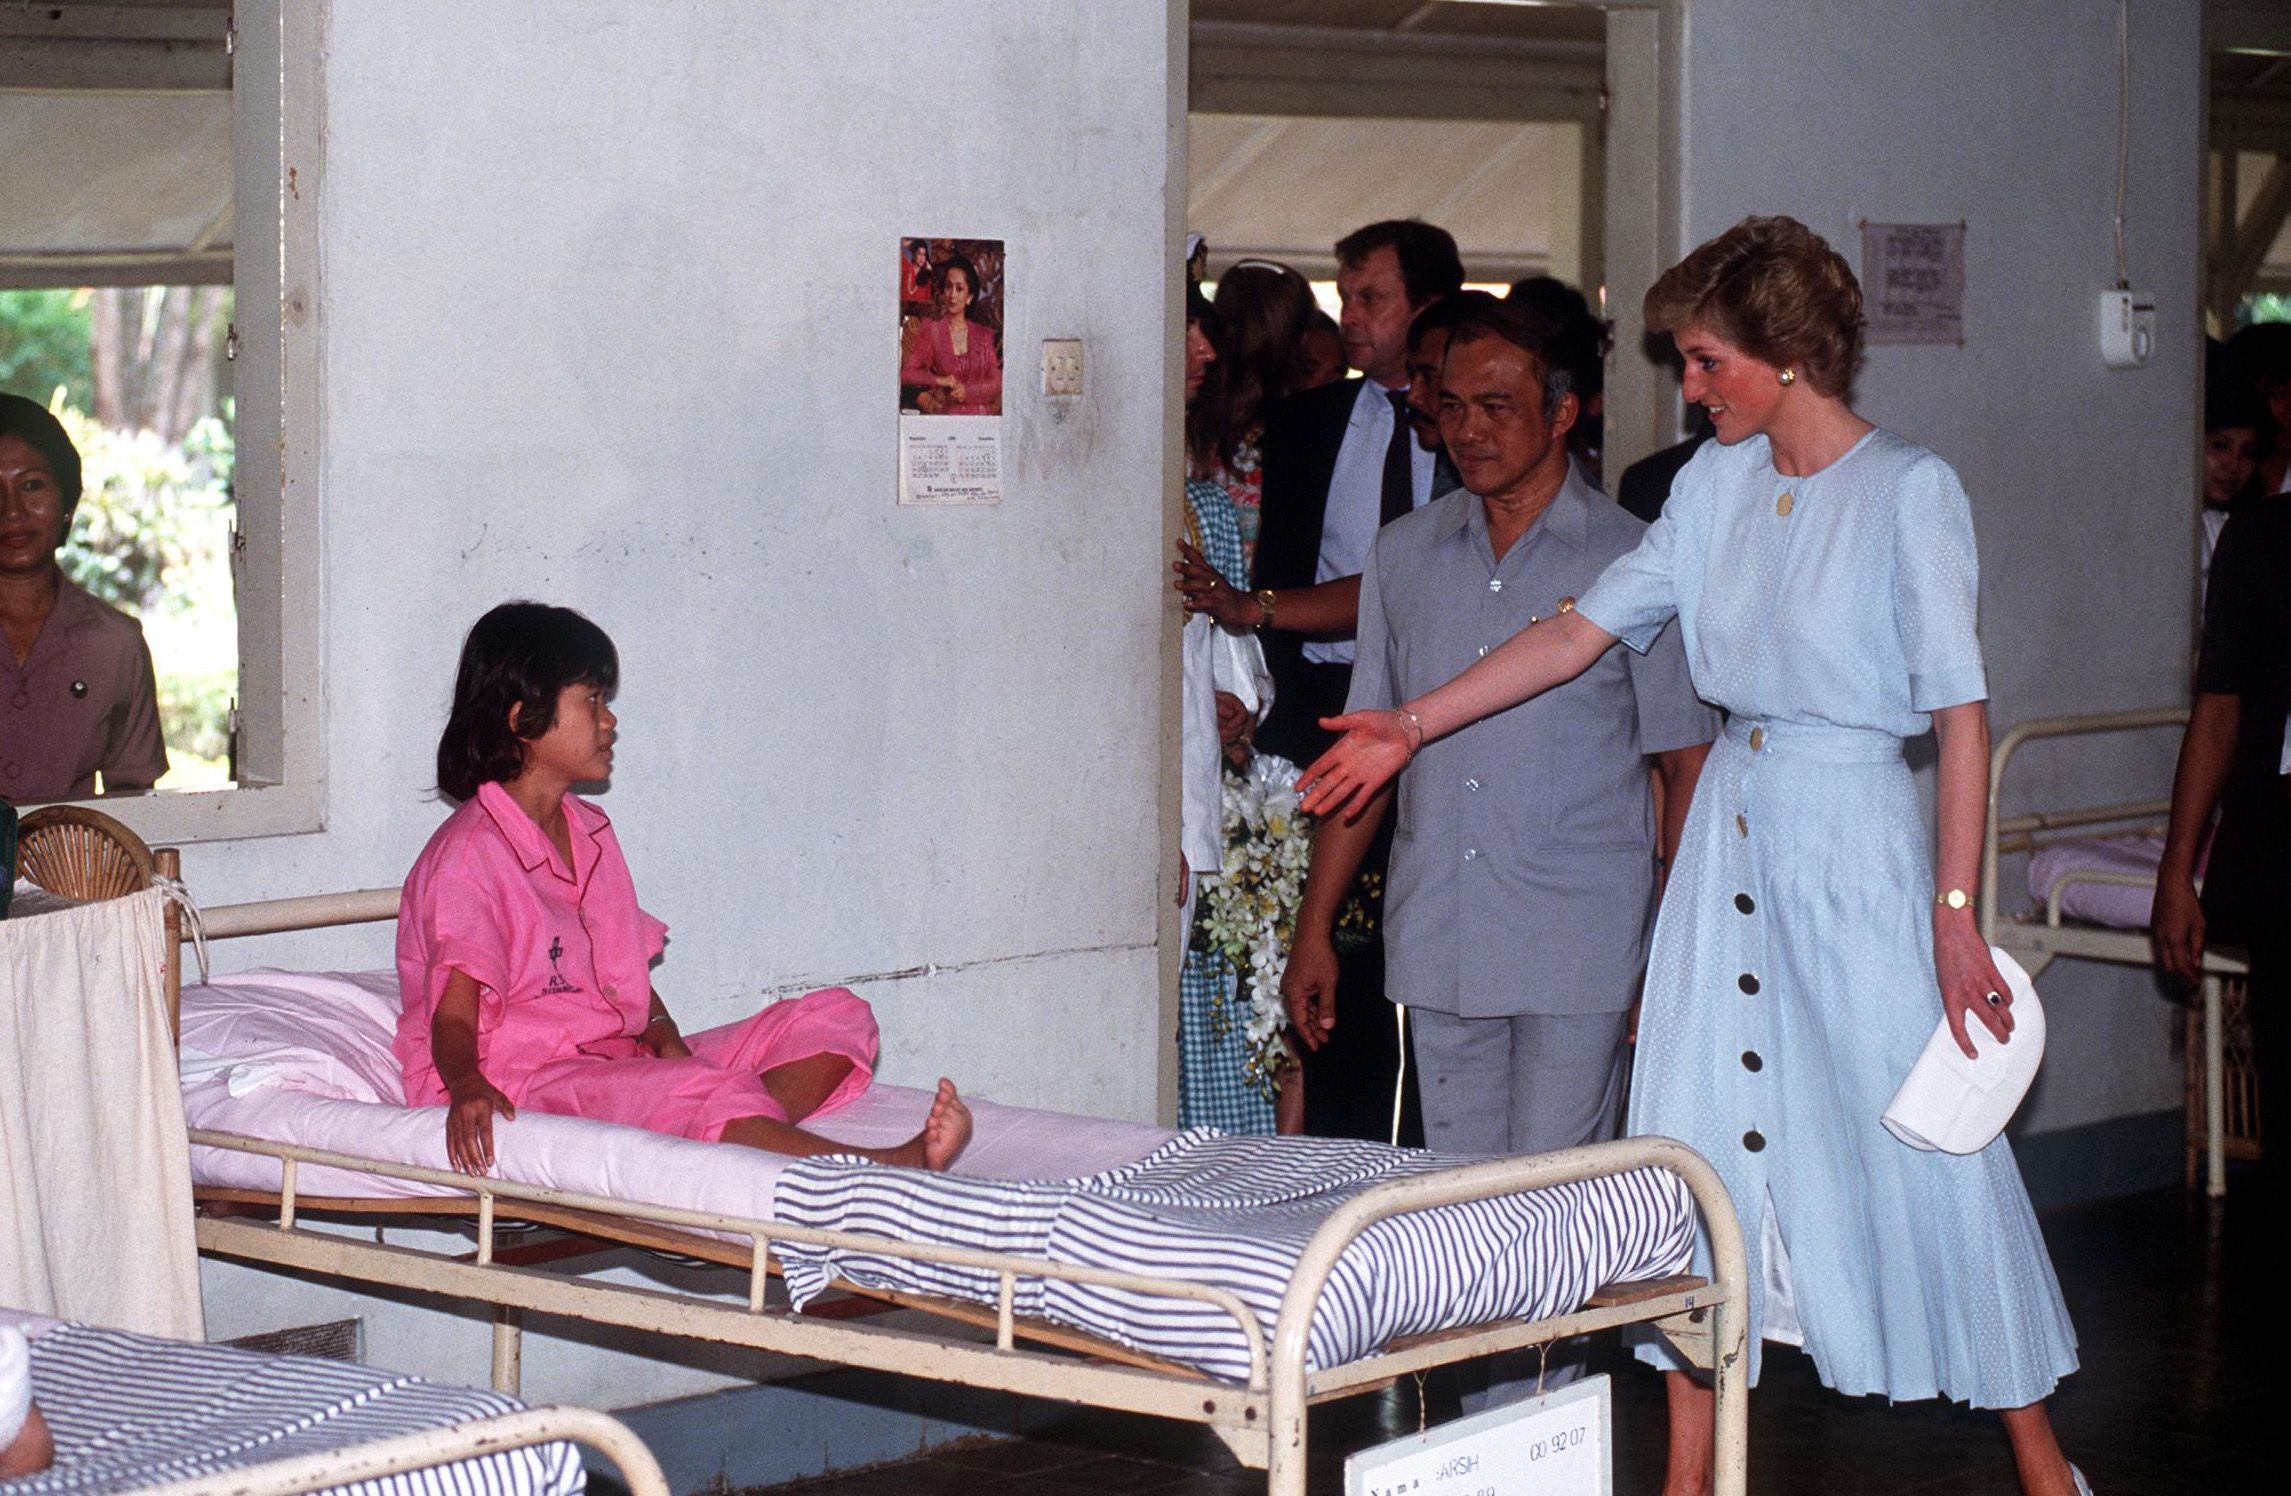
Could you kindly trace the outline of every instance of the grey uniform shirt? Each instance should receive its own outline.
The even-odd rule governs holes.
[[[1424,747],[1401,775],[1383,918],[1388,994],[1397,1003],[1472,1017],[1613,1012],[1629,1006],[1644,961],[1654,906],[1655,829],[1645,756],[1710,741],[1718,716],[1694,696],[1676,627],[1668,627],[1645,656],[1614,647],[1575,680]],[[1647,527],[1570,473],[1550,507],[1499,562],[1493,554],[1482,500],[1465,490],[1453,491],[1379,531],[1363,575],[1350,710],[1395,706],[1449,680],[1513,634],[1588,591],[1610,562],[1634,549]]]

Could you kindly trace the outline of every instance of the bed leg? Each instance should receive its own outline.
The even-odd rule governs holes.
[[[2202,982],[2203,1006],[2205,1093],[2204,1099],[2207,1159],[2207,1194],[2212,1198],[2223,1198],[2226,1192],[2225,1141],[2224,1012],[2224,982],[2218,973],[2206,973]]]
[[[1713,1496],[1747,1496],[1748,1428],[1747,1346],[1740,1328],[1746,1317],[1746,1302],[1739,1297],[1714,1308],[1712,1331],[1714,1357],[1715,1425]]]
[[[520,1393],[522,1350],[521,1311],[507,1306],[495,1306],[492,1329],[492,1386],[494,1390],[514,1396]]]

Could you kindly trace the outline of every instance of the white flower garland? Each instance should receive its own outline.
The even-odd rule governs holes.
[[[1223,861],[1218,877],[1202,880],[1199,939],[1244,975],[1245,1008],[1242,1023],[1247,1046],[1244,1075],[1249,1086],[1270,1097],[1278,1090],[1277,1074],[1292,1061],[1285,1037],[1288,1020],[1280,990],[1311,855],[1313,820],[1298,808],[1298,766],[1276,755],[1258,754],[1244,772],[1224,776],[1222,804]],[[1212,1014],[1220,1033],[1231,1021],[1220,1005]]]

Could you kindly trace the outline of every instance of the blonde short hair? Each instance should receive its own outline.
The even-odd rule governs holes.
[[[1645,324],[1651,332],[1672,332],[1690,326],[1703,326],[1763,362],[1799,370],[1816,390],[1842,399],[1848,392],[1860,355],[1863,325],[1861,289],[1849,265],[1829,244],[1803,224],[1786,216],[1751,217],[1698,248],[1657,280],[1644,299]]]

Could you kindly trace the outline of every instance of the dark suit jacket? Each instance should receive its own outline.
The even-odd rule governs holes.
[[[1708,438],[1699,434],[1654,453],[1627,468],[1619,480],[1616,500],[1624,510],[1651,525],[1663,512],[1674,480],[1693,455]]]
[[[1258,588],[1284,589],[1311,586],[1315,580],[1328,492],[1341,446],[1363,379],[1358,376],[1287,397],[1269,407],[1259,446],[1263,473],[1260,527],[1253,579]],[[1276,630],[1261,636],[1276,689],[1272,712],[1257,734],[1258,745],[1304,765],[1317,755],[1328,739],[1316,726],[1316,700],[1328,691],[1315,692],[1308,677],[1326,674],[1329,667],[1312,667],[1302,658],[1303,637]]]

